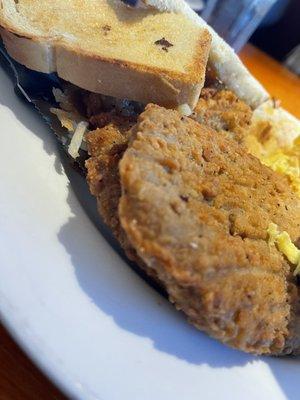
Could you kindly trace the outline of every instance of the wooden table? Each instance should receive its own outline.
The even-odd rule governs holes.
[[[23,353],[10,337],[4,328],[0,324],[0,400],[67,400],[42,374]]]
[[[18,347],[10,337],[4,328],[0,326],[0,400],[65,400],[65,398],[37,369]],[[241,57],[250,70],[265,86],[270,93],[275,97],[281,98],[283,106],[295,115],[300,118],[300,79],[285,69],[279,64],[263,53],[250,45],[247,45],[241,53]]]
[[[281,105],[290,112],[297,117],[300,118],[300,79],[294,74],[285,68],[284,68],[276,61],[258,49],[253,46],[248,44],[242,51],[240,54],[241,59],[253,74],[264,86],[272,96],[281,100]]]

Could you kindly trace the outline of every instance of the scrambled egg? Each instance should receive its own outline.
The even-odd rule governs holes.
[[[294,191],[300,196],[300,137],[295,140],[292,146],[285,147],[277,149],[268,153],[261,155],[260,159],[263,163],[271,168],[275,171],[286,175],[287,176]]]
[[[272,101],[268,101],[256,109],[253,114],[252,121],[248,134],[245,139],[246,145],[251,154],[260,159],[262,163],[268,166],[275,171],[287,177],[294,192],[300,196],[300,125],[299,121]],[[300,250],[293,243],[288,233],[285,231],[279,232],[277,224],[271,223],[268,228],[269,244],[274,246],[295,266],[294,275],[300,275]]]
[[[269,244],[271,245],[275,245],[281,253],[285,255],[285,256],[292,264],[296,266],[294,271],[294,275],[300,274],[300,250],[293,244],[289,235],[286,231],[280,232],[278,231],[278,227],[275,223],[271,223],[268,228]]]
[[[254,111],[251,126],[246,139],[246,146],[251,153],[261,160],[262,163],[268,166],[277,172],[286,175],[290,182],[292,188],[300,197],[300,124],[298,120],[281,108],[277,108],[272,102],[267,102]]]

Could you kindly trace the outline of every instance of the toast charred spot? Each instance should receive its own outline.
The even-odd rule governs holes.
[[[198,25],[182,13],[160,12],[154,9],[131,9],[120,1],[96,0],[82,2],[78,0],[67,1],[61,0],[21,0],[17,2],[10,0],[0,0],[0,33],[9,54],[19,62],[31,69],[46,73],[57,72],[58,76],[86,90],[122,99],[126,98],[144,103],[152,102],[173,108],[186,103],[191,109],[195,106],[204,83],[206,66],[212,37],[206,28]]]

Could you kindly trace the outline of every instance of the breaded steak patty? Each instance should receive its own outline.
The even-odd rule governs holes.
[[[243,140],[246,131],[248,129],[251,122],[252,115],[252,111],[250,107],[236,96],[233,92],[224,89],[220,90],[212,88],[204,88],[201,93],[201,95],[195,109],[192,117],[200,123],[218,131],[225,131],[230,133],[236,140],[241,141]]]
[[[276,354],[297,351],[299,343],[295,335],[298,307],[295,300],[299,297],[291,273],[289,263],[275,247],[268,244],[267,229],[271,221],[289,233],[294,242],[300,236],[300,199],[291,191],[286,178],[275,173],[250,154],[232,138],[222,132],[217,132],[177,113],[154,105],[149,105],[141,116],[133,130],[129,146],[120,162],[120,172],[122,195],[119,206],[119,215],[122,226],[131,245],[148,267],[153,269],[166,288],[172,302],[185,313],[194,325],[218,339],[236,348],[258,354]]]
[[[125,233],[120,224],[118,212],[119,201],[121,196],[121,188],[119,174],[119,162],[127,148],[133,122],[127,118],[119,117],[111,114],[107,121],[107,125],[92,132],[86,137],[89,154],[92,156],[86,161],[87,173],[87,179],[91,193],[97,198],[97,204],[99,212],[105,222],[121,245],[129,259],[136,262],[141,268],[157,282],[161,284],[158,279],[155,270],[149,268],[138,255],[129,242]]]

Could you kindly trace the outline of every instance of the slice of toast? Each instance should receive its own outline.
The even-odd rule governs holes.
[[[210,46],[211,36],[207,30],[199,26],[183,15],[170,12],[162,12],[152,9],[131,9],[120,1],[108,0],[71,1],[57,0],[0,0],[0,17],[1,35],[8,53],[19,62],[34,70],[48,73],[57,72],[60,77],[90,91],[121,98],[127,98],[145,103],[152,102],[169,107],[175,107],[182,104],[188,104],[193,109],[205,80],[205,72]]]
[[[260,83],[256,80],[244,65],[238,56],[230,46],[195,12],[190,7],[185,0],[140,0],[140,4],[144,7],[148,7],[165,12],[173,12],[185,15],[199,26],[205,28],[210,32],[212,39],[211,48],[209,58],[209,63],[215,70],[220,80],[242,100],[254,109],[267,100],[270,96]]]

